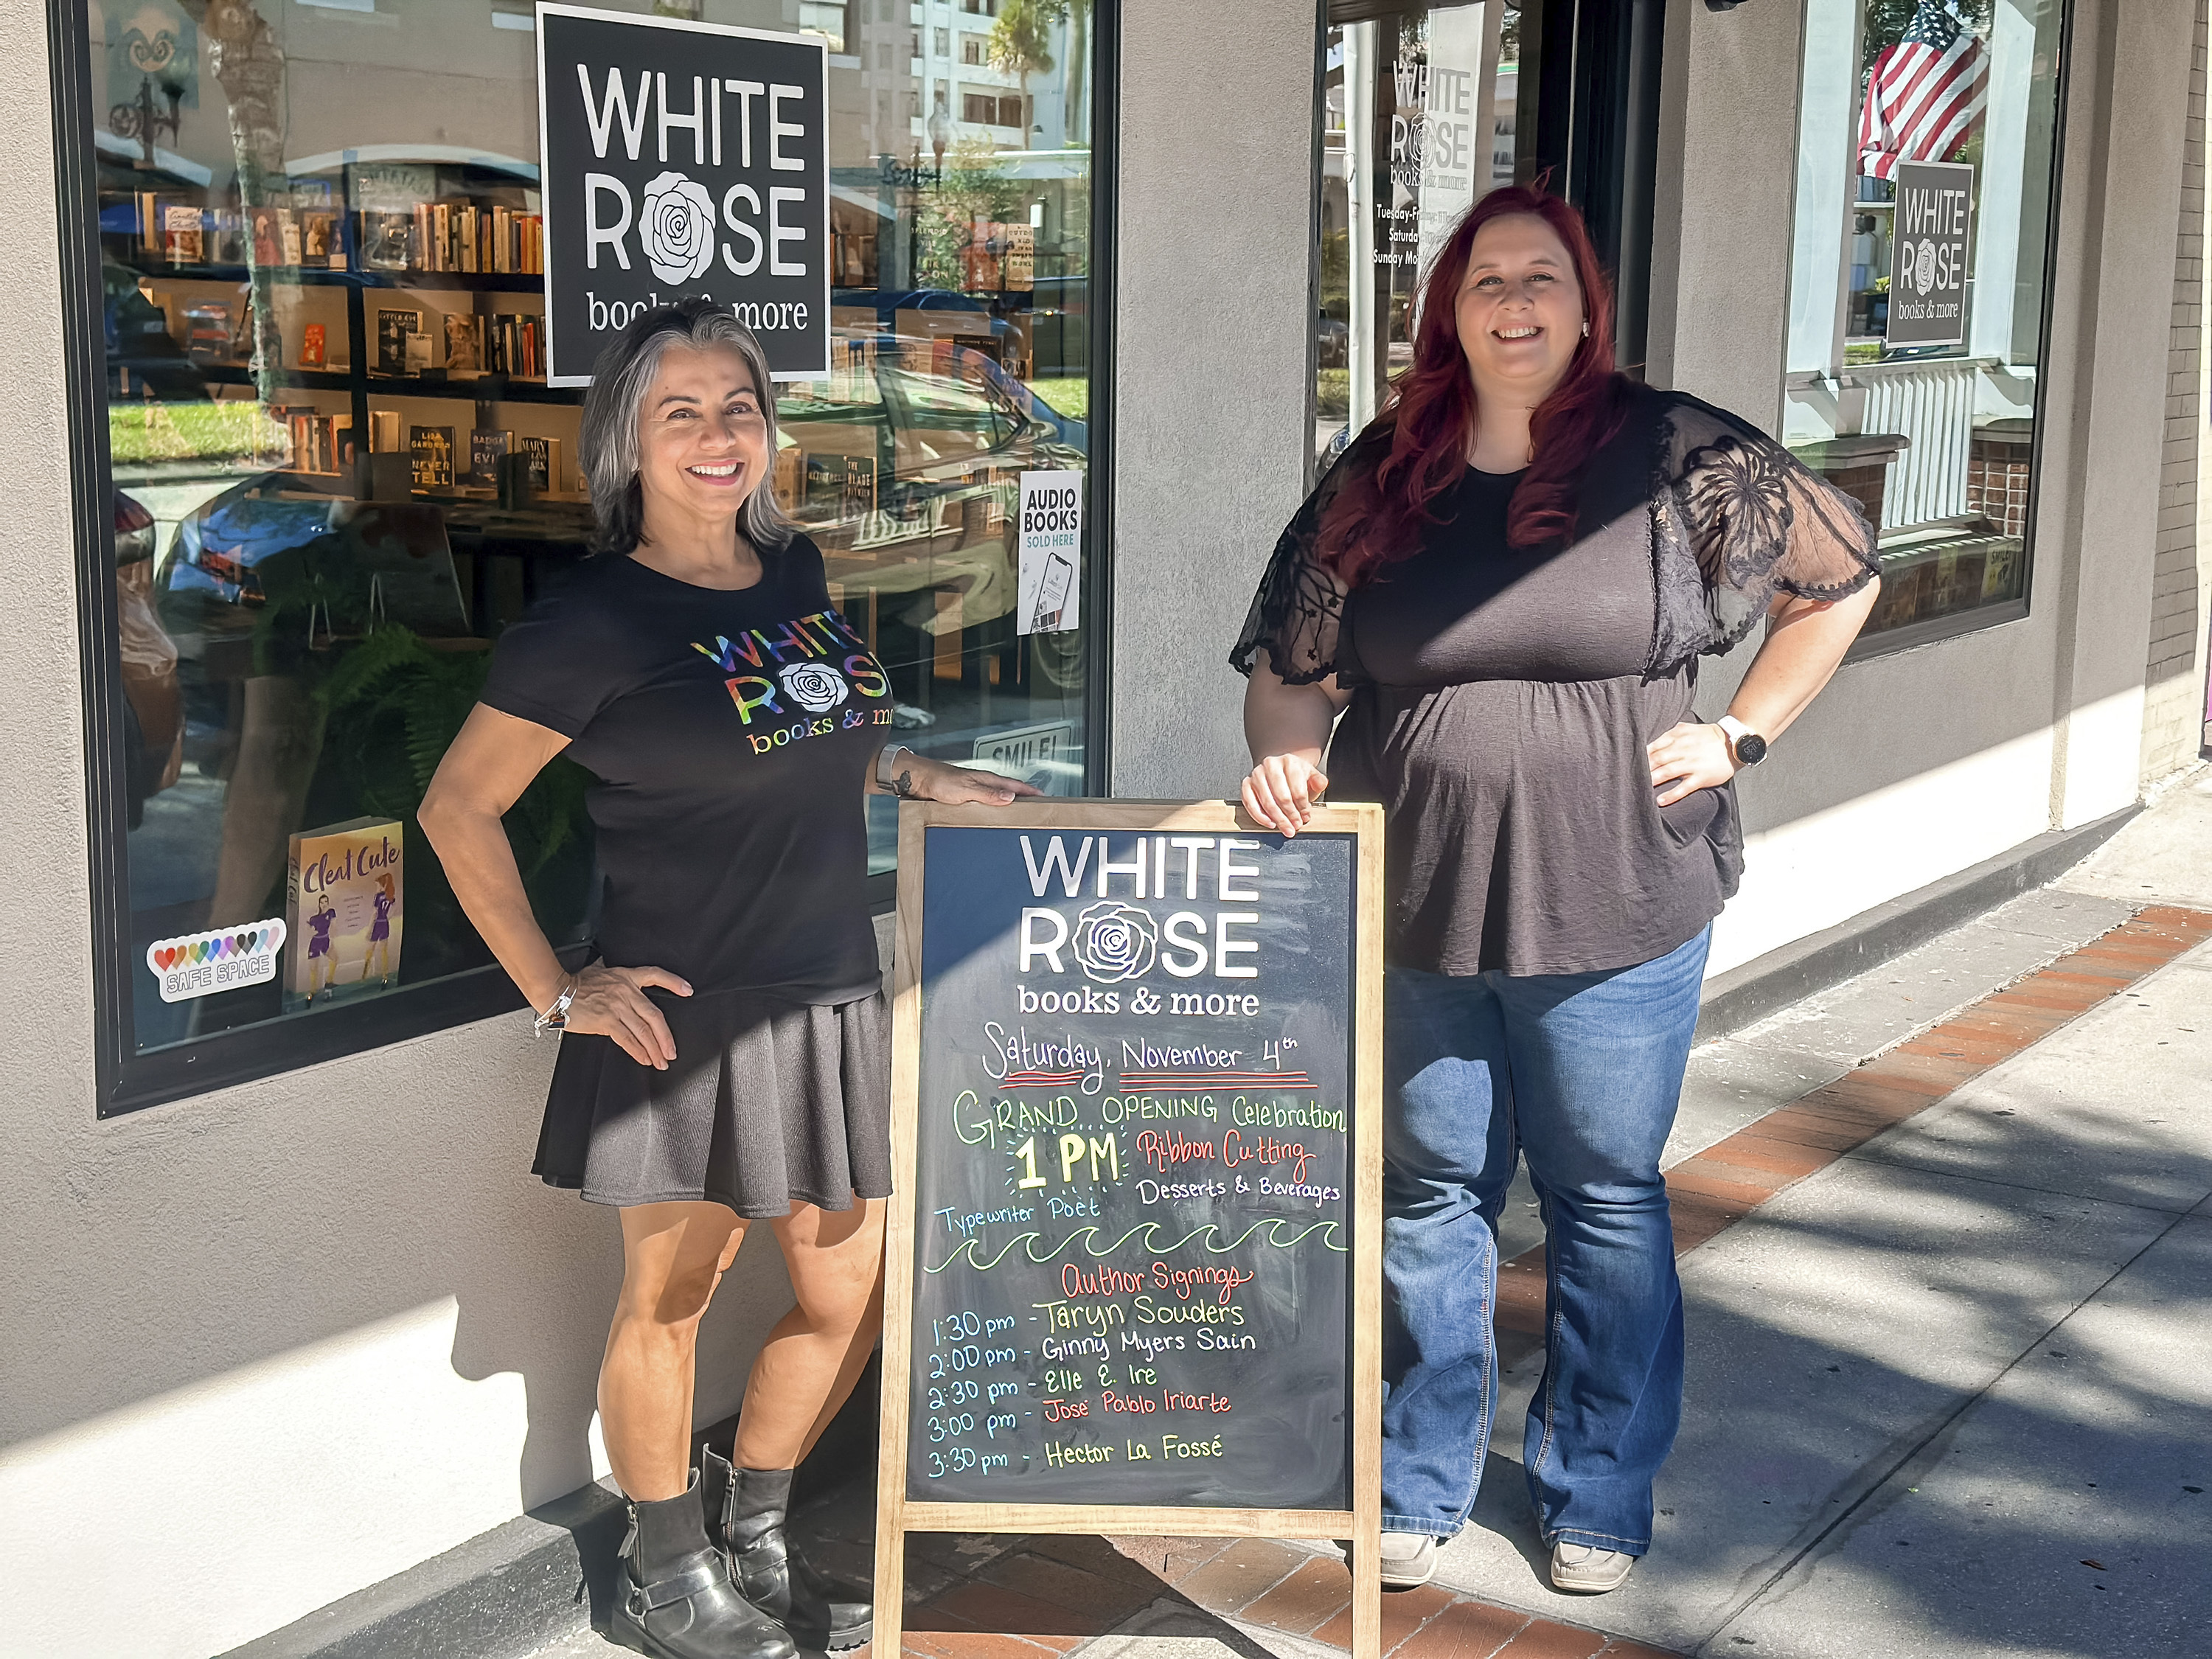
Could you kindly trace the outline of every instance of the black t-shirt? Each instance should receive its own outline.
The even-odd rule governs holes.
[[[763,580],[740,592],[703,588],[668,577],[625,556],[592,560],[558,593],[535,605],[500,637],[482,699],[488,706],[569,737],[568,754],[601,780],[589,797],[605,888],[598,945],[610,966],[659,966],[685,977],[696,991],[770,990],[795,1001],[835,1004],[872,994],[881,977],[866,894],[865,778],[890,732],[893,699],[882,666],[830,601],[820,551],[801,535],[779,553],[762,553]]]
[[[1433,508],[1438,521],[1426,526],[1421,551],[1404,562],[1384,566],[1346,599],[1338,670],[1347,680],[1404,687],[1457,684],[1476,680],[1587,681],[1639,674],[1650,650],[1654,604],[1649,546],[1638,537],[1600,533],[1530,547],[1509,546],[1507,531],[1510,499],[1523,474],[1491,475],[1470,467]]]

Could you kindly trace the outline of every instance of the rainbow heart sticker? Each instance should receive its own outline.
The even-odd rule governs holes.
[[[184,1000],[276,981],[278,957],[287,936],[284,921],[273,918],[252,923],[242,928],[228,928],[153,941],[146,949],[145,962],[159,982],[163,1001]]]

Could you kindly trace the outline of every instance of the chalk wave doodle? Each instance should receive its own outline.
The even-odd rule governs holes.
[[[1206,1236],[1223,1237],[1217,1224],[1208,1222],[1166,1245],[1157,1242],[1161,1224],[1150,1220],[1139,1224],[1103,1249],[1092,1242],[1101,1232],[1096,1226],[1079,1227],[1054,1246],[1040,1254],[1035,1245],[1044,1235],[1033,1231],[1015,1236],[987,1261],[976,1253],[980,1240],[964,1240],[940,1263],[924,1266],[924,1273],[933,1275],[947,1271],[963,1258],[975,1272],[989,1271],[1020,1245],[1030,1261],[1041,1264],[1051,1261],[1079,1241],[1094,1260],[1103,1258],[1142,1236],[1141,1249],[1152,1255],[1164,1255]],[[1264,1243],[1276,1249],[1290,1249],[1318,1232],[1324,1248],[1335,1253],[1349,1255],[1349,1244],[1341,1241],[1337,1221],[1320,1221],[1306,1224],[1285,1239],[1279,1231],[1293,1224],[1284,1218],[1261,1218],[1226,1243],[1208,1240],[1201,1246],[1211,1254],[1225,1254],[1241,1247],[1255,1234],[1266,1231]]]

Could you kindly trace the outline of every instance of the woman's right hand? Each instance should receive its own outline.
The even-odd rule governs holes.
[[[1275,754],[1261,758],[1243,782],[1241,794],[1246,812],[1257,822],[1277,830],[1286,837],[1293,837],[1310,818],[1312,810],[1328,787],[1328,778],[1310,761],[1297,754]]]
[[[647,988],[664,988],[683,997],[692,995],[692,988],[682,978],[655,967],[619,968],[592,966],[577,972],[564,1029],[568,1031],[609,1036],[635,1062],[665,1071],[677,1056],[672,1036],[664,1015],[644,994]]]

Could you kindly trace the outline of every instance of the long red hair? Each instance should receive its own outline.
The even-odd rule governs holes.
[[[1614,368],[1613,293],[1578,210],[1540,186],[1516,185],[1493,190],[1471,206],[1436,258],[1422,289],[1413,364],[1397,379],[1371,431],[1389,434],[1389,452],[1379,463],[1349,477],[1322,514],[1321,557],[1348,585],[1357,586],[1380,567],[1418,552],[1424,525],[1437,521],[1432,505],[1461,478],[1479,421],[1475,392],[1458,336],[1456,305],[1474,238],[1486,224],[1505,215],[1526,214],[1543,219],[1567,249],[1583,298],[1588,329],[1559,382],[1531,416],[1532,464],[1512,495],[1508,519],[1508,544],[1521,548],[1572,536],[1579,475],[1592,453],[1618,429],[1624,410],[1623,379]]]

